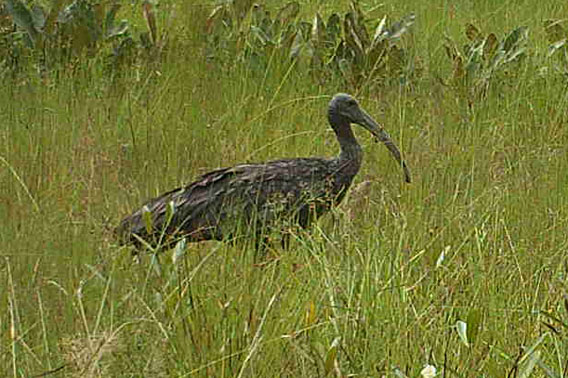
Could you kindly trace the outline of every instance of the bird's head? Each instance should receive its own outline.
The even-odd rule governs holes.
[[[380,140],[384,141],[385,138],[389,138],[382,126],[377,123],[369,114],[360,107],[356,99],[347,94],[339,93],[334,96],[331,101],[329,106],[330,116],[338,117],[347,122],[357,124],[368,130]]]
[[[333,97],[329,105],[330,120],[334,117],[339,117],[348,123],[358,124],[373,134],[379,141],[383,142],[397,161],[403,167],[406,182],[411,182],[410,173],[404,160],[402,160],[401,153],[382,126],[375,121],[367,112],[360,107],[356,99],[347,94],[339,93]]]

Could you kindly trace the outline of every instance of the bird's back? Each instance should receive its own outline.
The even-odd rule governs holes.
[[[175,189],[149,201],[140,209],[122,220],[116,231],[124,242],[132,242],[139,244],[138,238],[144,239],[150,244],[156,244],[161,234],[166,235],[173,241],[183,235],[193,241],[208,240],[218,240],[234,236],[242,226],[247,234],[253,231],[257,234],[268,228],[279,228],[286,227],[286,222],[296,223],[304,227],[342,199],[356,172],[345,167],[343,162],[337,159],[304,158],[276,160],[263,164],[244,164],[216,170],[206,174],[187,186]],[[144,212],[149,212],[151,216],[150,231],[145,218]]]

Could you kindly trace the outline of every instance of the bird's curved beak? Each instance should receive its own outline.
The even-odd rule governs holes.
[[[391,139],[388,133],[367,113],[364,110],[360,109],[361,115],[356,123],[360,125],[366,129],[370,132],[380,141],[384,144],[391,153],[395,159],[402,167],[404,174],[406,183],[411,183],[411,177],[410,172],[407,166],[405,161],[402,159],[400,151]]]

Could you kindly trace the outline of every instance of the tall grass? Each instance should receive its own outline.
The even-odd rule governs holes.
[[[201,173],[221,166],[286,157],[336,154],[338,147],[326,124],[326,107],[332,93],[346,90],[341,83],[315,84],[306,71],[291,69],[287,61],[273,61],[266,72],[252,72],[243,65],[224,73],[202,59],[202,25],[210,7],[178,2],[170,33],[171,45],[160,69],[132,71],[111,82],[96,63],[48,84],[31,76],[26,82],[0,86],[0,294],[0,376],[32,376],[48,372],[53,376],[350,376],[418,376],[427,363],[445,376],[565,376],[568,368],[566,287],[568,236],[567,79],[543,69],[547,42],[542,27],[544,19],[565,17],[567,4],[547,0],[506,2],[387,1],[371,13],[378,17],[385,12],[396,18],[414,10],[417,19],[409,47],[420,57],[425,72],[412,86],[375,88],[356,93],[363,106],[385,126],[404,152],[416,180],[410,186],[403,183],[400,170],[381,146],[374,144],[368,134],[355,130],[365,150],[364,165],[354,184],[369,181],[367,191],[354,191],[344,204],[306,233],[295,238],[289,251],[275,249],[258,265],[252,249],[220,243],[191,244],[184,258],[172,264],[169,253],[163,253],[159,270],[147,256],[134,265],[128,249],[118,247],[110,231],[119,219],[144,200],[189,181]],[[519,25],[529,26],[531,56],[514,76],[492,83],[485,99],[471,104],[436,78],[449,77],[452,67],[442,47],[444,33],[463,44],[466,21],[501,35]],[[305,5],[306,10],[344,11],[346,2],[323,6],[315,2]],[[467,333],[459,333],[458,319],[468,324]]]

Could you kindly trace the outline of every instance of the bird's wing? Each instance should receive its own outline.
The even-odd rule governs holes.
[[[119,234],[136,234],[144,238],[149,236],[143,212],[150,212],[152,221],[152,236],[164,230],[169,234],[179,231],[185,234],[194,234],[196,239],[220,239],[228,232],[222,228],[231,226],[239,217],[248,221],[253,217],[261,216],[265,222],[271,222],[282,216],[290,216],[295,212],[305,213],[310,201],[324,198],[331,188],[326,179],[330,174],[328,161],[323,159],[310,158],[306,159],[277,160],[264,164],[243,164],[228,168],[219,169],[205,174],[189,185],[172,190],[147,202],[143,207],[122,221],[118,229]],[[169,204],[173,204],[173,216],[169,220],[167,216]]]
[[[215,197],[215,192],[217,192],[223,187],[222,182],[227,180],[233,174],[229,173],[232,168],[222,168],[210,172],[202,176],[194,182],[186,186],[176,188],[151,199],[142,206],[136,211],[122,220],[117,228],[116,233],[124,239],[132,239],[132,233],[145,238],[163,230],[167,223],[174,225],[189,214],[193,213],[195,208],[199,208]],[[144,213],[151,213],[151,230],[148,232]],[[173,212],[174,218],[168,220],[167,217],[169,204],[173,205]]]

